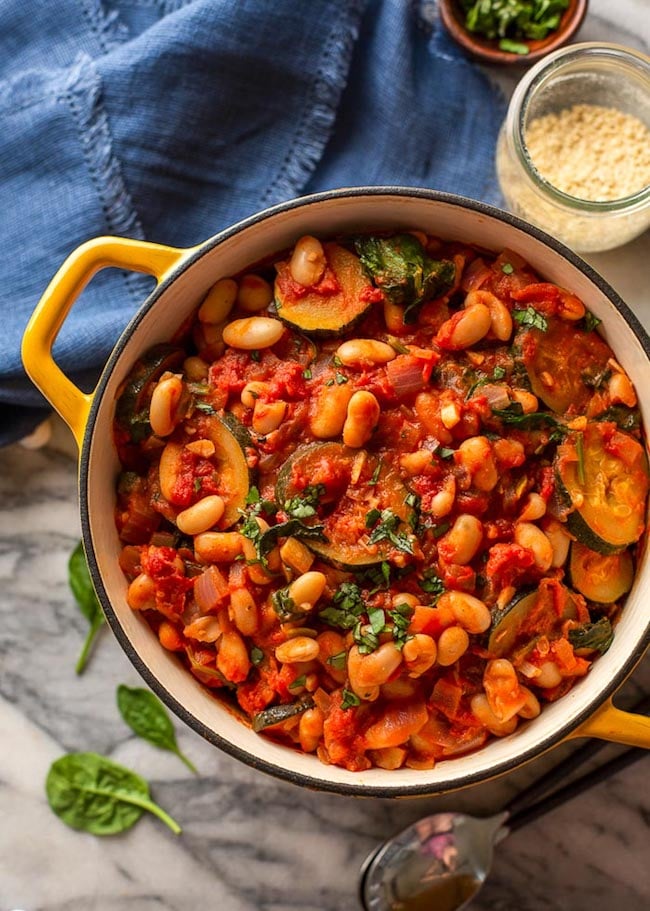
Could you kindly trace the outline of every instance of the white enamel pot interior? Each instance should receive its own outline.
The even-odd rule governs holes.
[[[602,322],[601,330],[639,391],[645,427],[650,427],[649,340],[636,319],[607,284],[580,259],[550,237],[508,214],[469,200],[430,191],[393,188],[338,190],[297,200],[266,211],[231,228],[190,252],[147,300],[118,343],[96,390],[82,445],[80,493],[84,540],[96,587],[110,623],[123,648],[146,682],[179,717],[212,743],[258,769],[302,785],[355,795],[392,796],[423,795],[460,788],[499,775],[540,754],[574,732],[622,683],[649,644],[650,628],[647,594],[650,566],[644,552],[610,650],[596,661],[589,674],[558,702],[545,707],[540,717],[524,724],[511,736],[495,740],[476,753],[444,761],[429,771],[373,769],[356,773],[320,763],[313,755],[304,755],[257,735],[230,709],[195,680],[173,655],[163,650],[142,616],[126,606],[126,582],[118,565],[120,545],[114,525],[115,483],[119,466],[111,434],[117,391],[138,357],[151,346],[170,339],[182,321],[196,308],[213,282],[237,273],[248,265],[286,247],[306,233],[322,236],[367,229],[419,229],[446,239],[474,243],[497,252],[507,247],[524,257],[543,278],[575,292]]]

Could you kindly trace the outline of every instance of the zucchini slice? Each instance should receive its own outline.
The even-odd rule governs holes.
[[[250,486],[250,473],[246,456],[246,448],[253,445],[250,436],[244,427],[230,413],[223,416],[211,415],[202,419],[199,433],[203,438],[211,440],[216,448],[210,459],[220,480],[220,486],[224,491],[225,511],[217,526],[223,530],[238,521],[245,506]],[[162,495],[175,506],[187,507],[187,479],[182,476],[187,473],[187,458],[189,454],[185,452],[185,442],[173,440],[167,443],[161,455],[159,466],[159,478]]]
[[[288,260],[276,264],[277,274],[275,285],[275,305],[278,318],[288,325],[305,333],[319,336],[338,335],[350,328],[367,310],[378,293],[369,280],[358,257],[340,245],[333,243],[324,243],[324,249],[328,265],[334,279],[329,290],[320,291],[302,286],[295,282],[291,276]]]
[[[138,443],[150,436],[152,432],[149,420],[149,406],[152,392],[160,377],[165,371],[173,371],[181,365],[185,357],[184,350],[164,343],[153,347],[139,358],[130,373],[122,388],[117,401],[115,415],[116,421],[128,434],[133,443]]]
[[[613,355],[609,347],[595,332],[582,332],[565,320],[547,318],[548,326],[545,332],[535,328],[523,330],[517,334],[516,344],[521,347],[523,362],[529,376],[532,392],[557,414],[565,414],[572,405],[578,413],[583,413],[592,397],[599,378],[605,374],[608,359]]]
[[[252,723],[253,731],[258,732],[264,729],[281,723],[298,714],[302,713],[314,705],[313,699],[309,696],[300,699],[294,703],[277,705],[265,709],[253,716]]]
[[[573,594],[569,590],[557,583],[563,597],[564,605],[561,616],[558,615],[552,590],[548,587],[517,593],[510,603],[500,610],[494,612],[488,636],[488,650],[494,657],[503,657],[511,653],[516,646],[538,635],[551,632],[560,626],[565,619],[576,619],[577,615]]]
[[[600,604],[609,604],[614,603],[631,589],[634,576],[634,566],[631,554],[628,549],[620,553],[607,555],[596,552],[575,540],[571,546],[569,569],[572,586],[588,600]]]
[[[639,539],[643,531],[648,487],[648,471],[646,455],[640,443],[632,436],[621,431],[611,422],[594,422],[587,425],[583,433],[573,433],[558,448],[555,464],[556,484],[560,495],[571,509],[567,516],[568,528],[582,544],[602,554],[618,553]]]
[[[361,536],[367,541],[366,517],[371,509],[391,511],[399,520],[404,529],[410,531],[415,517],[414,507],[408,503],[409,493],[396,471],[383,463],[377,454],[347,448],[340,443],[326,442],[308,444],[297,449],[281,468],[276,483],[276,498],[280,505],[301,494],[306,485],[323,485],[324,491],[321,496],[315,521],[324,523],[327,541],[305,539],[304,543],[314,552],[337,567],[350,570],[379,563],[386,559],[392,548],[390,541],[383,541],[371,546],[361,541]],[[353,484],[353,469],[360,456],[365,458],[362,472]]]

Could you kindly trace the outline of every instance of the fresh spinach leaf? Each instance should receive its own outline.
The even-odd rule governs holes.
[[[46,780],[46,792],[49,804],[62,821],[72,828],[103,836],[120,833],[132,827],[145,811],[152,812],[176,834],[180,834],[181,828],[168,814],[151,799],[148,783],[136,773],[94,752],[65,754],[51,765]]]
[[[75,668],[77,674],[81,674],[85,669],[93,644],[98,633],[106,621],[93,587],[81,541],[80,541],[71,554],[68,564],[68,578],[70,587],[78,605],[80,611],[90,624],[89,629]]]
[[[603,617],[594,623],[586,623],[579,627],[569,630],[568,637],[571,644],[576,649],[588,649],[597,651],[603,654],[607,651],[613,642],[614,634],[609,618]]]
[[[126,685],[120,684],[117,689],[117,705],[123,719],[135,734],[158,747],[173,752],[194,774],[198,774],[194,765],[181,751],[178,746],[172,722],[164,706],[154,694],[143,688],[130,688]]]
[[[455,264],[449,260],[434,260],[428,257],[420,241],[412,234],[399,234],[389,237],[366,236],[355,239],[355,247],[363,265],[377,287],[383,291],[387,299],[393,303],[404,307],[404,320],[409,323],[415,319],[415,310],[423,301],[437,298],[452,286],[455,276]]]

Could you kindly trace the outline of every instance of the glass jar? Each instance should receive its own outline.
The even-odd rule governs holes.
[[[496,159],[498,178],[502,192],[511,211],[548,232],[578,252],[604,251],[626,243],[642,233],[650,224],[650,183],[624,198],[605,201],[578,198],[553,186],[535,167],[526,143],[527,130],[532,121],[549,114],[557,114],[575,105],[594,105],[615,109],[638,118],[650,131],[650,58],[639,52],[613,44],[583,43],[564,48],[550,54],[532,68],[516,86],[498,139]]]

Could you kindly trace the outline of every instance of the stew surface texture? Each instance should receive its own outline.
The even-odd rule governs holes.
[[[612,643],[618,613],[633,581],[636,548],[645,526],[648,471],[635,389],[597,329],[598,322],[571,291],[543,281],[514,251],[486,252],[469,244],[447,243],[416,230],[324,240],[302,236],[291,250],[234,278],[220,279],[172,343],[154,347],[135,364],[117,399],[114,434],[123,469],[118,482],[116,515],[130,607],[143,613],[165,649],[173,651],[199,681],[239,706],[256,731],[355,772],[371,767],[424,769],[512,732],[566,693]]]

